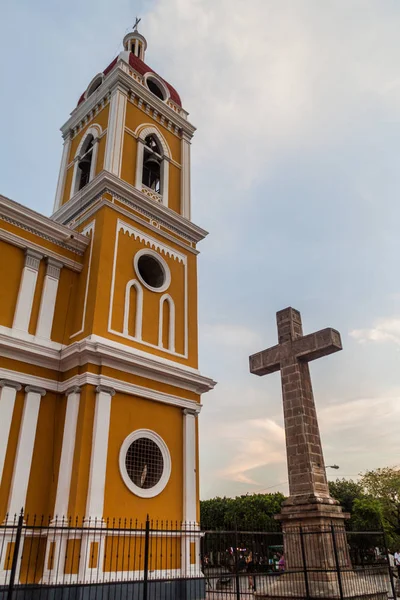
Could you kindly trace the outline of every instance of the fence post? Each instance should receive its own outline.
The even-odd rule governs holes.
[[[392,569],[390,565],[388,548],[387,545],[386,535],[382,523],[382,531],[386,558],[388,567],[390,581],[394,600],[396,600],[396,595],[395,586]]]
[[[307,566],[306,559],[306,555],[304,543],[304,534],[302,526],[300,526],[300,541],[302,557],[303,567],[305,586],[306,594],[306,598],[308,599],[310,598],[310,594],[308,576]]]
[[[13,558],[8,589],[7,596],[7,600],[12,600],[13,592],[15,585],[15,579],[17,570],[17,566],[19,553],[19,549],[22,535],[23,525],[23,512],[22,510],[18,520],[16,536],[14,546]]]
[[[332,524],[331,522],[331,530],[333,547],[336,567],[338,580],[339,590],[341,600],[343,600],[343,591],[341,574],[340,569],[340,565],[339,561],[338,556],[335,531],[333,522]]]
[[[235,519],[235,571],[236,593],[236,600],[240,600],[240,582],[239,571],[238,550],[238,538],[237,523]]]
[[[148,514],[146,520],[145,535],[144,558],[144,568],[143,591],[143,600],[148,600],[148,576],[149,564],[150,530],[150,524],[149,517]]]

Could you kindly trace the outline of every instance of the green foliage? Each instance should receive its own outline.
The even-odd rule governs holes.
[[[279,529],[279,524],[273,517],[280,512],[282,503],[285,498],[280,492],[272,494],[263,494],[245,495],[234,498],[216,498],[200,502],[201,523],[202,529],[214,530],[233,529],[236,527],[241,530],[254,529],[268,531],[275,531]]]
[[[352,513],[354,501],[361,498],[363,495],[363,488],[361,484],[352,480],[336,479],[336,481],[329,481],[329,489],[330,495],[338,501],[342,507],[344,512]]]

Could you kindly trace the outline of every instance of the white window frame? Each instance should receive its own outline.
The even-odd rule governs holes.
[[[170,97],[170,93],[168,88],[165,84],[163,80],[154,73],[152,72],[147,72],[144,77],[144,81],[146,86],[149,90],[151,92],[150,88],[148,88],[148,80],[152,81],[160,88],[163,95],[163,102],[167,102],[168,101]]]
[[[133,432],[126,437],[121,446],[119,456],[119,467],[121,476],[125,484],[132,493],[142,498],[151,498],[160,494],[165,488],[170,478],[172,464],[169,450],[163,439],[154,431],[147,429],[140,429]],[[125,463],[126,455],[129,448],[133,442],[141,438],[145,438],[151,440],[157,445],[161,452],[163,460],[163,473],[158,483],[151,488],[143,489],[135,485],[128,474]]]
[[[89,184],[95,176],[96,164],[97,164],[98,144],[99,139],[102,133],[101,125],[93,124],[87,130],[83,136],[75,154],[74,161],[74,168],[71,186],[70,199],[78,192],[79,178],[78,179],[79,171],[78,164],[82,156],[82,150],[89,135],[93,135],[93,140],[92,159],[89,180]]]
[[[175,306],[174,302],[172,298],[169,294],[165,294],[160,298],[159,309],[159,329],[158,344],[160,348],[164,348],[163,341],[163,309],[165,301],[168,304],[169,308],[168,340],[168,344],[167,349],[171,351],[171,352],[175,352]]]
[[[138,251],[134,256],[133,262],[135,271],[140,282],[144,286],[149,290],[153,292],[160,293],[165,292],[169,288],[171,281],[171,273],[169,268],[165,260],[160,254],[153,250],[145,248]],[[165,280],[163,285],[158,288],[151,286],[145,282],[140,273],[138,266],[138,262],[141,256],[148,255],[152,257],[159,262],[164,272],[165,276]]]
[[[168,207],[169,175],[169,163],[171,160],[171,152],[165,139],[160,130],[150,124],[146,124],[140,126],[135,133],[137,140],[137,153],[136,164],[135,187],[147,196],[154,200],[158,201]],[[160,195],[143,184],[142,180],[145,140],[148,135],[153,135],[159,143],[162,154],[160,185]]]

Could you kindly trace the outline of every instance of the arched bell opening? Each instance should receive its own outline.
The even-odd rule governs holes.
[[[162,151],[158,142],[154,135],[148,135],[145,139],[145,144],[143,158],[143,162],[142,183],[149,188],[159,194],[161,194],[161,183]]]
[[[77,178],[78,182],[77,191],[81,190],[84,187],[89,183],[93,158],[94,139],[93,135],[89,135],[84,145],[82,150],[82,154],[78,162],[78,169]]]

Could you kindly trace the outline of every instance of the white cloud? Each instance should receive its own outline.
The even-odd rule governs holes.
[[[220,437],[233,441],[231,460],[228,465],[219,472],[220,476],[231,481],[259,486],[263,483],[256,480],[250,472],[255,469],[276,463],[281,463],[285,461],[285,455],[281,452],[284,445],[284,429],[271,419],[253,419],[224,425],[220,430]]]
[[[356,329],[351,331],[350,335],[355,339],[361,343],[368,341],[377,342],[382,342],[389,341],[400,345],[400,318],[384,318],[377,321],[373,327],[368,329]]]

